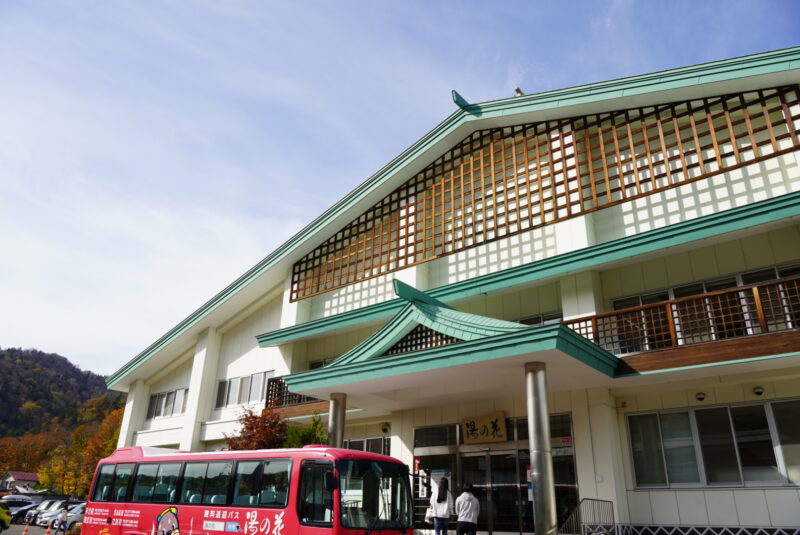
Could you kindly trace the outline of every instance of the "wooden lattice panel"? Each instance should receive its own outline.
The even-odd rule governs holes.
[[[438,332],[422,325],[418,325],[404,337],[393,345],[384,355],[385,356],[411,352],[420,350],[433,348],[460,342],[461,340]]]
[[[704,178],[795,150],[800,146],[795,122],[800,116],[797,85],[550,121],[477,131],[293,265],[292,300],[301,299],[491,241]]]

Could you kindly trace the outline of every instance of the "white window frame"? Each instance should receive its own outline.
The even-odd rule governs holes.
[[[689,407],[626,413],[626,431],[632,479],[635,489],[657,489],[674,488],[678,489],[695,488],[706,488],[710,489],[731,488],[800,488],[800,484],[790,483],[776,424],[772,410],[772,404],[788,401],[798,401],[796,397],[759,402],[751,401],[739,403],[719,404],[700,407]],[[759,406],[764,408],[770,437],[776,461],[776,467],[780,476],[780,481],[745,481],[736,434],[731,413],[731,407]],[[731,432],[741,484],[723,483],[711,483],[707,481],[705,466],[699,436],[699,431],[695,415],[697,410],[725,408]],[[660,414],[688,413],[699,479],[699,483],[670,483],[663,440]],[[635,464],[633,458],[633,448],[630,423],[631,417],[639,416],[656,413],[658,420],[658,429],[662,460],[664,465],[665,485],[644,485],[638,483]]]

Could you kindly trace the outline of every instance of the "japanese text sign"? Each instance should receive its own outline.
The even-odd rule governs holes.
[[[463,443],[468,444],[496,442],[504,442],[509,440],[506,428],[506,419],[503,410],[489,414],[463,419],[461,423],[461,427]]]

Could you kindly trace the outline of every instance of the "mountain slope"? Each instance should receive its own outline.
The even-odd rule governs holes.
[[[0,348],[0,426],[0,437],[19,436],[25,434],[51,431],[57,428],[72,429],[79,423],[80,415],[78,409],[86,400],[108,394],[103,377],[88,371],[83,371],[62,356],[31,349]]]

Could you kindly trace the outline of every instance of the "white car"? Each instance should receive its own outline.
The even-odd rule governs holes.
[[[84,513],[86,506],[86,502],[74,505],[68,509],[67,530],[69,530],[73,528],[75,524],[83,522]],[[58,521],[56,518],[56,524]]]

